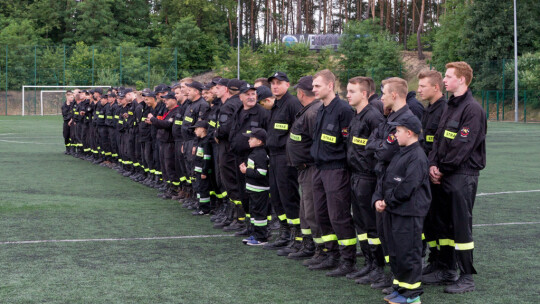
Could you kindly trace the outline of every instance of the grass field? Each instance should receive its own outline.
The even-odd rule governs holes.
[[[64,155],[60,117],[1,117],[0,122],[0,296],[0,303],[384,303],[381,293],[343,278],[326,278],[323,272],[309,271],[298,262],[279,257],[275,253],[242,245],[240,239],[211,228],[208,218],[193,217],[175,201],[156,198],[156,190],[145,187],[119,175],[115,171]],[[477,292],[460,295],[442,294],[442,287],[426,287],[422,303],[535,303],[540,299],[540,192],[529,192],[492,194],[498,192],[540,190],[540,124],[490,123],[488,129],[488,165],[481,175],[474,216],[476,226],[474,230]],[[70,242],[20,242],[40,240],[79,240]],[[517,223],[491,226],[500,223]]]

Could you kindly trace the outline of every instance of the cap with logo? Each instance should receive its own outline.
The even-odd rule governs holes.
[[[245,82],[241,80],[237,79],[230,79],[228,83],[228,86],[229,90],[238,91],[239,91],[242,86],[243,86]]]
[[[207,129],[209,125],[207,121],[203,120],[200,120],[198,121],[192,126],[189,128],[194,129],[200,127]]]
[[[252,128],[250,132],[243,133],[244,136],[249,137],[254,137],[260,140],[264,143],[266,142],[267,134],[265,130],[261,128]]]
[[[268,82],[271,82],[274,78],[283,81],[290,82],[289,78],[287,76],[284,72],[280,72],[278,71],[268,78]]]
[[[200,91],[202,91],[204,86],[203,85],[203,84],[197,81],[193,81],[192,83],[186,83],[186,86],[192,88],[194,88]]]
[[[243,94],[244,93],[248,92],[250,90],[256,90],[256,88],[252,85],[246,82],[242,85],[242,86],[239,91]]]
[[[176,99],[174,92],[169,91],[166,95],[162,96],[163,99],[173,99],[177,100]]]
[[[216,85],[220,85],[223,86],[228,87],[229,81],[229,79],[223,78],[222,78],[218,80],[216,84]]]

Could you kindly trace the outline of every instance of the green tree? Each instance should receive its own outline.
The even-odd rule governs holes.
[[[71,26],[66,33],[66,37],[63,43],[70,44],[74,44],[77,42],[83,42],[87,45],[113,45],[119,42],[114,40],[116,27],[118,22],[114,16],[111,7],[115,2],[112,0],[95,0],[89,1],[76,2],[76,4],[72,5],[70,13],[67,17],[70,21]],[[73,3],[74,0],[69,0]]]

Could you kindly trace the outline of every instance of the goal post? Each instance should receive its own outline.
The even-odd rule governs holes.
[[[22,102],[21,106],[22,110],[22,116],[25,116],[25,89],[27,88],[44,89],[67,89],[72,88],[76,89],[103,88],[110,88],[111,86],[110,85],[104,86],[106,85],[88,86],[57,86],[45,85],[41,86],[33,85],[23,85],[22,88]],[[43,92],[50,92],[47,90],[42,90],[40,94],[41,112],[41,116],[43,116]]]

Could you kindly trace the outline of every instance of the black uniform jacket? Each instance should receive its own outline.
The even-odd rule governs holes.
[[[270,191],[268,173],[269,159],[268,155],[264,147],[255,147],[249,155],[246,166],[246,188],[247,192],[255,192]]]
[[[412,113],[421,121],[425,111],[425,109],[422,103],[416,99],[416,92],[412,91],[407,94],[406,101]]]
[[[165,104],[164,103],[160,101],[153,110],[151,110],[152,115],[158,119],[159,120],[163,118],[164,113],[168,111]],[[153,124],[152,123],[151,132],[152,141],[155,142],[158,140],[157,135],[158,128]]]
[[[275,100],[272,110],[271,108],[270,120],[267,131],[267,141],[266,145],[270,155],[277,154],[284,154],[286,149],[286,143],[289,136],[289,132],[298,112],[303,108],[298,99],[294,96],[287,92],[283,95],[281,99]]]
[[[382,102],[377,94],[373,94],[373,95],[369,97],[368,102],[371,105],[375,108],[383,115],[384,115],[384,106]]]
[[[313,141],[312,137],[314,132],[317,118],[317,113],[323,102],[317,99],[304,107],[301,111],[296,114],[296,118],[291,128],[289,136],[287,140],[286,149],[289,162],[293,166],[310,165],[314,163],[314,160],[310,153],[310,149],[312,145]]]
[[[218,118],[218,122],[217,127],[215,131],[215,137],[220,141],[228,141],[229,136],[233,121],[234,114],[243,106],[242,102],[240,100],[238,95],[233,95],[223,103],[220,107]]]
[[[61,107],[62,117],[63,117],[63,121],[68,122],[69,122],[70,118],[71,120],[73,116],[73,110],[72,110],[74,102],[73,104],[73,102],[69,105],[68,106],[67,102],[64,102]]]
[[[433,104],[429,104],[422,118],[422,123],[423,135],[419,139],[424,150],[427,156],[430,152],[432,150],[432,146],[434,141],[434,136],[438,128],[439,122],[441,117],[443,113],[447,108],[447,99],[443,96]]]
[[[404,105],[403,107],[395,112],[390,113],[387,118],[387,122],[382,122],[369,138],[366,148],[368,150],[374,151],[377,163],[374,169],[375,173],[379,176],[383,173],[385,168],[399,149],[397,141],[395,137],[396,127],[387,123],[399,120],[414,115],[409,109],[408,105]]]
[[[231,150],[239,155],[247,156],[250,151],[249,143],[248,142],[249,138],[242,135],[253,128],[259,128],[266,129],[268,124],[270,112],[257,103],[255,106],[247,110],[242,107],[236,113],[234,117],[229,137],[230,146]]]
[[[384,200],[387,206],[385,210],[388,212],[404,216],[426,216],[431,200],[431,194],[429,178],[428,160],[420,144],[417,142],[405,147],[401,147],[399,152],[394,156],[382,178],[378,180],[377,187],[372,199],[373,204],[378,200]]]
[[[323,105],[318,109],[317,116],[317,121],[313,135],[313,143],[310,152],[318,169],[338,169],[345,168],[347,164],[347,156],[346,141],[348,134],[348,129],[351,120],[354,115],[354,111],[347,102],[341,99],[336,95],[327,107]]]
[[[184,114],[186,109],[191,103],[191,101],[186,99],[183,103],[179,105],[179,109],[176,113],[174,117],[174,123],[172,127],[172,132],[175,142],[182,142],[183,140],[182,131],[182,127],[184,118]]]
[[[209,175],[212,171],[213,160],[212,159],[212,147],[210,141],[211,139],[208,135],[203,138],[199,138],[195,139],[194,146],[196,146],[196,152],[193,163],[195,172],[204,175]]]
[[[152,124],[157,128],[157,140],[161,142],[166,142],[170,143],[174,141],[172,134],[172,127],[174,123],[174,117],[179,110],[180,110],[178,105],[163,115],[162,119],[158,119],[157,117],[152,117],[151,120]]]
[[[139,140],[142,142],[147,142],[152,140],[151,135],[151,125],[144,122],[152,111],[153,109],[145,103],[143,101],[136,110],[136,115],[138,116],[140,115],[140,122],[138,126],[139,130]],[[140,114],[139,113],[140,110]]]
[[[478,171],[483,169],[486,164],[486,149],[485,140],[487,128],[486,114],[479,103],[474,99],[469,89],[464,95],[457,97],[452,96],[448,102],[448,108],[442,115],[434,140],[433,148],[429,155],[430,165],[437,166],[443,174],[454,173],[458,173],[474,175],[478,175]]]
[[[216,98],[215,98],[207,114],[207,117],[209,126],[207,132],[207,133],[211,138],[216,136],[215,135],[215,131],[218,123],[218,118],[220,111],[221,104],[222,104],[220,99]]]
[[[374,175],[374,168],[376,163],[373,150],[367,150],[366,146],[372,133],[376,130],[379,125],[385,121],[383,114],[377,108],[370,104],[368,104],[361,112],[355,115],[351,121],[349,128],[349,133],[347,141],[347,160],[349,168],[352,172],[368,175]]]
[[[185,108],[183,120],[181,128],[182,139],[185,141],[189,141],[195,139],[194,130],[190,128],[199,120],[203,119],[206,115],[206,114],[209,109],[209,103],[202,97],[195,101],[191,101]]]

